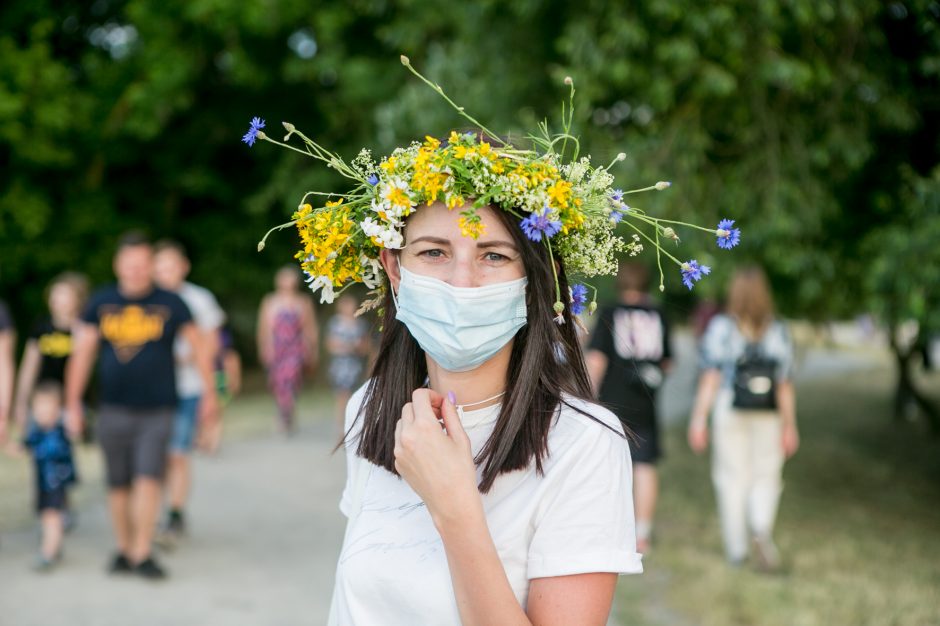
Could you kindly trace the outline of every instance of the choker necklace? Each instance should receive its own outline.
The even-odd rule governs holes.
[[[479,405],[490,401],[505,395],[505,390],[489,398],[472,403],[470,403],[455,405],[459,409],[464,410],[468,407]]]

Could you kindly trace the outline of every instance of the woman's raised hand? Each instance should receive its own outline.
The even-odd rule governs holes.
[[[477,485],[476,470],[472,455],[471,444],[457,414],[453,392],[446,398],[428,388],[414,390],[411,402],[404,406],[395,430],[395,468],[424,502],[436,523],[451,519],[457,519],[481,504]]]

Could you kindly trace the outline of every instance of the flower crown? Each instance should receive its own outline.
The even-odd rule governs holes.
[[[264,133],[265,121],[255,117],[242,141],[252,147],[257,139],[277,144],[323,162],[356,184],[350,191],[340,194],[311,191],[305,194],[291,221],[270,229],[258,245],[259,252],[273,231],[296,225],[304,247],[296,254],[311,290],[320,293],[321,302],[330,302],[351,284],[364,283],[376,295],[359,312],[377,307],[382,295],[380,250],[403,248],[404,219],[422,206],[442,201],[449,209],[460,209],[459,225],[463,236],[478,238],[485,230],[477,209],[489,205],[514,215],[527,238],[545,245],[551,258],[562,258],[568,273],[588,276],[617,274],[619,254],[638,255],[646,242],[655,246],[660,274],[660,291],[663,287],[662,256],[679,265],[683,283],[690,289],[711,270],[695,260],[681,262],[662,247],[660,240],[680,241],[672,225],[681,225],[713,233],[720,248],[731,249],[741,241],[733,220],[722,220],[715,229],[654,217],[625,203],[626,195],[669,188],[669,181],[628,191],[613,188],[614,178],[609,169],[626,156],[621,152],[607,167],[592,165],[590,157],[581,157],[578,138],[570,134],[575,90],[571,78],[564,79],[570,90],[568,107],[563,107],[563,132],[552,134],[546,122],[540,123],[538,135],[528,135],[530,149],[517,148],[484,127],[450,99],[439,86],[422,76],[404,55],[401,63],[478,128],[479,132],[453,133],[443,142],[432,137],[397,148],[377,164],[366,148],[348,163],[303,134],[288,122],[282,123],[288,134],[281,143]],[[575,315],[596,309],[596,287],[574,283],[566,297]],[[563,323],[564,305],[556,273],[554,309],[559,323]],[[616,233],[624,225],[633,230],[628,239]],[[303,142],[300,148],[286,143],[295,135]],[[335,199],[312,203],[307,199],[319,196]],[[588,287],[594,294],[588,304]]]

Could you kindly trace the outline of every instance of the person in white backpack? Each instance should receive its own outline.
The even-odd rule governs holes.
[[[708,444],[708,416],[712,416],[712,479],[715,487],[726,557],[734,566],[742,563],[748,558],[750,541],[758,570],[775,571],[781,567],[780,556],[771,536],[782,489],[782,471],[785,459],[795,454],[799,446],[795,392],[792,381],[793,349],[785,326],[775,318],[772,295],[764,272],[755,266],[737,270],[730,283],[726,313],[713,317],[701,341],[701,375],[688,429],[688,439],[693,451],[703,452]]]

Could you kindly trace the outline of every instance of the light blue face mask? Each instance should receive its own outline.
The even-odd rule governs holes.
[[[421,347],[438,365],[448,371],[462,372],[474,369],[488,360],[509,342],[526,322],[526,278],[473,288],[460,288],[430,277],[418,275],[400,267],[401,277],[397,296],[392,292],[397,309],[396,318],[404,324]]]

